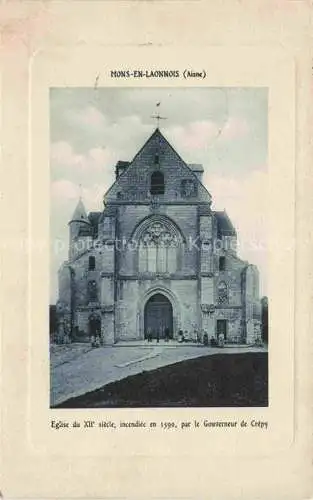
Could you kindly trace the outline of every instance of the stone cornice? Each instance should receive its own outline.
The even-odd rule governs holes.
[[[242,309],[245,307],[242,305],[217,305],[216,304],[215,309],[220,309],[218,310],[225,309]]]
[[[198,280],[197,275],[194,274],[190,275],[179,275],[159,274],[140,274],[136,275],[119,275],[116,280],[131,280],[140,281],[145,280],[152,281],[173,280]]]
[[[107,277],[111,278],[115,275],[113,274],[115,273],[111,272],[112,273],[103,271],[100,273],[100,277],[103,278]]]
[[[166,206],[190,206],[188,205],[198,206],[209,205],[209,203],[208,202],[198,201],[178,201],[174,200],[176,201],[160,201],[158,205],[159,207]],[[151,205],[151,201],[141,201],[117,200],[113,200],[115,201],[110,201],[108,204],[116,206],[121,205],[127,205],[131,206],[142,205],[149,206]]]

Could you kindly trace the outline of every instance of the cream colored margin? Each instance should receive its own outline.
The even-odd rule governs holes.
[[[99,4],[45,4],[44,9],[30,4],[19,5],[18,15],[24,17],[21,25],[12,24],[18,36],[7,30],[4,35],[2,103],[3,131],[4,200],[2,214],[5,231],[2,282],[3,302],[2,363],[2,421],[3,489],[6,496],[75,497],[190,497],[227,498],[238,497],[283,498],[308,486],[306,443],[309,413],[307,376],[308,356],[312,343],[307,334],[311,319],[309,304],[311,297],[308,247],[311,243],[311,200],[306,198],[311,180],[306,169],[308,138],[308,75],[304,69],[308,59],[304,42],[308,11],[301,3],[285,2],[291,12],[282,14],[278,7],[269,10],[238,7],[240,26],[235,23],[236,9],[218,3],[210,10],[201,3],[177,3],[139,5]],[[58,432],[50,428],[51,418],[103,420],[104,411],[49,410],[48,309],[49,253],[40,243],[49,241],[49,86],[93,86],[97,74],[101,73],[101,85],[147,86],[150,82],[112,81],[107,78],[109,69],[126,66],[140,67],[204,67],[209,77],[198,85],[221,86],[264,86],[269,88],[269,240],[271,249],[269,263],[270,329],[269,365],[270,407],[261,409],[105,410],[105,419],[203,420],[259,419],[269,421],[269,430],[197,430],[193,432],[129,431]],[[194,86],[194,82],[176,81],[156,83],[165,86],[187,85]],[[135,45],[126,47],[116,46],[130,41]],[[304,472],[307,483],[299,478]],[[263,26],[262,16],[270,25]]]

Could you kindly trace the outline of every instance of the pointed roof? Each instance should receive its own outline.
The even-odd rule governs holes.
[[[223,211],[214,211],[214,214],[217,220],[218,228],[219,233],[224,236],[235,236],[237,235],[236,230],[233,225],[225,210]]]
[[[87,216],[86,210],[82,200],[81,197],[80,197],[74,212],[72,218],[70,222],[84,222],[90,224],[90,222]]]
[[[135,155],[132,160],[129,164],[130,167],[131,165],[141,153],[149,142],[153,140],[156,136],[158,139],[159,145],[161,145],[162,141],[163,141],[168,144],[171,149],[177,154],[181,160],[185,163],[174,149],[172,145],[169,142],[163,135],[158,127],[156,127],[156,128],[153,132],[148,138],[143,145]]]
[[[162,133],[158,127],[156,127],[152,134],[148,138],[130,162],[126,162],[129,164],[123,169],[123,171],[120,176],[121,177],[126,174],[129,168],[131,168],[133,164],[137,158],[145,148],[149,142],[154,140],[156,138],[161,147],[162,142],[168,145],[175,154],[183,164],[191,173],[197,181],[202,186],[211,199],[211,195],[208,190],[197,176],[195,172],[192,167],[185,162],[170,143]],[[109,188],[103,197],[106,197],[119,180],[119,177]]]

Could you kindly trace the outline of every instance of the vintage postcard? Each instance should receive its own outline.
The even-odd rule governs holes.
[[[5,461],[4,493],[15,497],[100,498],[275,498],[284,498],[296,490],[290,465],[299,452],[303,461],[305,454],[299,443],[296,382],[299,333],[296,304],[297,284],[307,284],[297,259],[302,250],[297,223],[297,113],[299,102],[296,83],[295,56],[291,49],[203,44],[201,50],[189,44],[177,47],[154,44],[107,46],[95,43],[70,45],[52,42],[28,56],[21,50],[20,65],[27,70],[27,107],[17,108],[18,100],[3,107],[24,117],[25,145],[15,156],[24,154],[28,164],[23,202],[28,214],[19,248],[26,261],[25,287],[21,308],[25,334],[15,353],[21,361],[3,394],[8,397],[10,386],[17,399],[23,392],[17,412],[4,401],[4,424],[9,428],[3,439]],[[4,381],[9,379],[12,348],[7,331],[3,333]],[[285,483],[271,473],[273,464],[284,467]],[[19,444],[14,428],[23,421],[23,438]],[[23,96],[22,85],[18,80],[12,94]],[[12,78],[15,71],[9,63],[7,73]],[[117,11],[106,7],[116,21]],[[12,460],[20,453],[15,470]],[[45,470],[52,474],[45,484]],[[13,390],[15,381],[20,380],[19,389]]]
[[[151,49],[142,49],[139,60],[136,50],[115,50],[114,66],[90,68],[91,80],[88,85],[71,71],[66,86],[50,79],[50,62],[40,55],[34,65],[34,82],[37,67],[47,81],[44,92],[45,106],[36,103],[32,123],[46,134],[45,148],[38,148],[38,154],[48,155],[49,168],[42,173],[46,191],[44,201],[42,187],[37,181],[33,189],[32,209],[41,219],[48,216],[47,225],[34,224],[32,241],[49,240],[49,251],[35,264],[42,267],[46,292],[41,295],[43,328],[49,316],[49,336],[40,340],[44,349],[50,348],[46,379],[34,380],[30,389],[31,401],[43,398],[46,418],[36,412],[31,419],[39,439],[44,430],[57,450],[68,455],[60,430],[75,427],[76,435],[90,428],[87,452],[103,429],[110,429],[110,440],[121,439],[121,429],[133,428],[150,433],[152,443],[161,443],[164,429],[175,431],[167,439],[190,441],[189,453],[204,454],[198,443],[208,438],[207,429],[229,428],[228,438],[237,442],[239,432],[241,450],[253,440],[267,450],[274,435],[277,448],[289,446],[293,438],[292,406],[294,315],[293,307],[280,317],[280,301],[291,301],[294,293],[293,245],[294,237],[294,204],[293,127],[285,120],[286,130],[284,191],[289,196],[280,200],[280,166],[269,158],[276,153],[269,146],[275,138],[275,120],[280,120],[279,87],[271,74],[258,75],[265,53],[261,52],[249,62],[249,74],[238,71],[235,85],[231,85],[233,74],[216,67],[221,51],[208,50],[205,67],[196,53],[190,50],[188,66],[176,60],[174,51],[153,49],[156,56],[161,50],[168,69],[149,63]],[[289,117],[294,107],[292,63],[282,59],[280,77],[290,82],[287,108]],[[277,378],[274,359],[284,354],[285,362]],[[220,452],[224,445],[217,430],[210,435]],[[145,453],[145,441],[136,439],[137,453]],[[75,449],[81,447],[72,431],[67,433]],[[283,325],[284,341],[274,332]],[[37,372],[37,358],[34,352],[31,368]],[[110,454],[110,446],[100,449],[99,454]],[[36,99],[40,100],[40,87],[34,87]],[[266,63],[275,67],[275,56]],[[37,301],[34,316],[39,321]],[[224,50],[222,58],[232,57]],[[279,210],[273,210],[279,198]]]
[[[146,88],[100,87],[88,88],[54,88],[50,89],[51,185],[50,221],[51,235],[51,301],[50,305],[51,377],[51,407],[216,407],[268,406],[268,318],[266,221],[268,89],[264,88],[214,88],[206,87]],[[132,73],[132,69],[109,71],[109,78],[122,80]],[[152,71],[146,78],[175,78],[174,71]],[[228,214],[232,209],[237,219],[234,223]],[[145,72],[138,70],[138,77],[145,78]]]

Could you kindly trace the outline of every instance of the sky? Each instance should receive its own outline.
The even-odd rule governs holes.
[[[238,256],[259,267],[261,296],[267,294],[267,212],[269,208],[267,201],[268,184],[267,165],[267,88],[118,88],[101,87],[96,88],[53,88],[50,92],[50,126],[51,210],[50,214],[51,262],[50,301],[53,305],[57,299],[57,270],[68,255],[68,224],[81,194],[87,211],[101,211],[103,195],[114,181],[114,168],[117,160],[131,160],[155,129],[156,123],[152,116],[157,111],[167,119],[160,121],[160,130],[187,163],[201,163],[204,168],[203,182],[213,198],[212,209],[217,210],[226,210],[238,233]],[[156,102],[162,102],[157,109]]]

